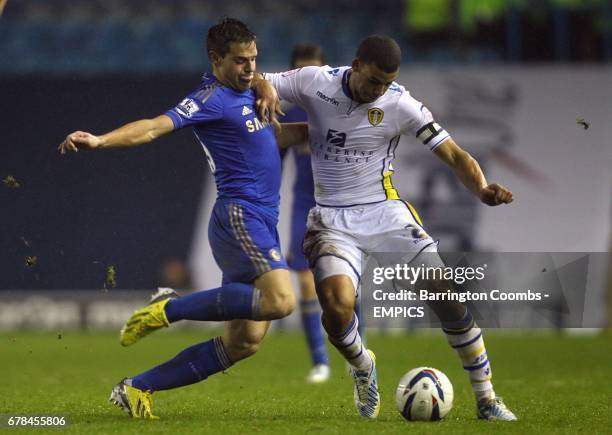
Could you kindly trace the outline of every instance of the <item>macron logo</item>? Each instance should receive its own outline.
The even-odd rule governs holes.
[[[324,94],[320,91],[317,91],[316,95],[321,99],[326,102],[331,104],[335,106],[339,106],[339,101],[332,97],[329,97]]]
[[[245,116],[253,113],[253,111],[246,106],[243,106],[242,112],[242,116]]]

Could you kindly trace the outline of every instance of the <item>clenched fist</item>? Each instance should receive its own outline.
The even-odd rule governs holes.
[[[513,193],[503,186],[496,183],[493,183],[481,189],[480,194],[480,198],[482,202],[490,206],[496,206],[502,204],[510,204],[513,200]]]

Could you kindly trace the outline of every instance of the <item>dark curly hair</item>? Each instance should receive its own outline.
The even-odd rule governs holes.
[[[401,49],[395,40],[387,36],[379,35],[371,35],[362,41],[358,48],[356,55],[360,62],[367,64],[374,64],[386,73],[390,73],[394,72],[399,68],[401,61]]]
[[[248,43],[256,40],[256,35],[242,22],[233,18],[223,18],[219,23],[211,27],[208,31],[206,43],[208,53],[213,51],[223,58],[229,51],[229,46],[231,42],[244,43]]]

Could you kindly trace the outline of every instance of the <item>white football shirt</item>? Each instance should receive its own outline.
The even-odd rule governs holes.
[[[308,113],[309,136],[316,202],[323,206],[340,207],[377,202],[387,199],[400,199],[391,181],[392,164],[401,134],[410,135],[419,139],[432,150],[449,138],[449,134],[435,122],[431,113],[422,103],[414,99],[404,87],[394,82],[383,96],[371,103],[359,104],[351,99],[348,85],[349,67],[332,68],[328,66],[318,67],[313,66],[276,74],[265,73],[263,77],[272,83],[282,99],[298,105]]]

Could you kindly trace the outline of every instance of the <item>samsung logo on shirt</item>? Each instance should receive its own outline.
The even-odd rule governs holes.
[[[252,133],[263,129],[268,127],[269,125],[270,124],[266,122],[262,122],[256,117],[253,119],[246,120],[245,124],[249,133]]]

